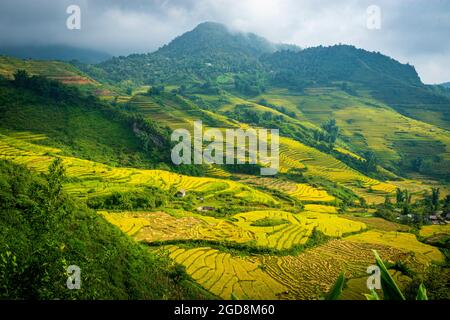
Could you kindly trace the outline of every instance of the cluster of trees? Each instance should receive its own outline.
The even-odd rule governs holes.
[[[272,113],[268,111],[262,112],[254,109],[252,105],[240,104],[241,105],[236,105],[233,111],[227,113],[228,116],[239,121],[256,125],[260,125],[265,124],[276,122],[283,122],[283,116]]]
[[[327,122],[322,125],[322,129],[327,133],[324,138],[325,141],[330,143],[333,144],[335,143],[338,137],[339,133],[339,127],[338,127],[335,119],[329,119]]]
[[[159,95],[165,91],[165,87],[162,85],[155,85],[157,86],[152,86],[148,89],[147,94],[147,95],[151,96],[155,96]]]
[[[19,70],[15,72],[14,77],[12,84],[17,88],[30,90],[42,96],[58,100],[63,100],[76,102],[78,101],[79,91],[76,87],[65,86],[59,82],[47,79],[46,77],[40,76],[30,76],[27,71],[23,70]]]
[[[393,221],[400,217],[402,222],[409,224],[418,225],[426,224],[430,222],[430,215],[439,215],[441,209],[444,214],[450,210],[450,196],[448,196],[444,199],[440,199],[440,188],[431,188],[431,192],[425,192],[421,198],[414,201],[411,193],[406,189],[397,188],[395,196],[395,202],[393,202],[390,196],[385,196],[385,202],[377,209],[377,215]]]
[[[234,80],[235,86],[235,90],[245,95],[251,96],[255,96],[265,92],[266,86],[263,78],[250,74],[244,75],[246,74],[240,74],[235,76]]]
[[[90,208],[97,209],[127,210],[138,210],[153,209],[161,207],[167,204],[171,198],[171,196],[168,192],[158,188],[152,187],[146,187],[143,191],[121,192],[116,191],[109,195],[92,196],[88,198],[87,204]]]
[[[286,107],[282,106],[278,106],[268,102],[266,99],[262,99],[258,101],[258,104],[269,107],[282,113],[290,117],[295,119],[297,116],[295,112],[287,110]]]

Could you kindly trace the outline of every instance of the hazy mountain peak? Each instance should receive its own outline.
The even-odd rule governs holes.
[[[237,32],[231,31],[224,25],[216,22],[203,22],[193,29],[177,37],[168,44],[161,48],[158,53],[170,56],[185,56],[189,54],[201,54],[212,53],[210,54],[225,53],[242,54],[248,56],[252,56],[256,57],[266,53],[271,53],[276,51],[276,46],[264,38],[252,33]]]

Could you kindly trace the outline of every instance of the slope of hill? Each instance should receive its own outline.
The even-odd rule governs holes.
[[[382,166],[400,175],[411,173],[427,174],[448,180],[446,173],[449,163],[450,137],[448,131],[424,122],[409,118],[398,113],[384,104],[372,98],[356,97],[335,88],[318,88],[314,89],[307,89],[301,94],[286,90],[271,90],[253,99],[257,101],[263,99],[278,107],[284,106],[289,112],[299,113],[308,120],[319,126],[332,118],[337,121],[342,139],[362,157],[370,150],[374,152]]]
[[[148,120],[144,121],[138,117],[133,117],[117,110],[91,97],[83,95],[76,87],[67,87],[58,83],[34,77],[24,79],[22,84],[17,81],[0,81],[0,109],[1,131],[27,131],[46,135],[47,139],[40,139],[40,143],[63,149],[66,154],[95,160],[114,165],[133,166],[137,167],[148,166],[164,160],[158,155],[164,155],[164,152],[154,150],[146,145],[143,133],[155,141],[167,139],[168,133],[154,125]],[[159,144],[162,148],[168,148],[163,144]],[[47,65],[44,61],[41,69]],[[33,62],[37,66],[39,62]]]
[[[51,61],[23,60],[11,57],[0,56],[0,75],[9,79],[12,79],[14,74],[18,70],[25,70],[30,74],[44,76],[50,79],[57,80],[65,84],[88,85],[98,85],[96,82],[78,69],[71,65],[63,62]]]
[[[299,52],[282,51],[265,57],[263,61],[272,70],[271,81],[278,87],[289,87],[295,90],[302,90],[308,87],[321,86],[334,86],[355,95],[368,95],[385,103],[404,115],[420,120],[422,119],[446,129],[450,127],[450,119],[447,111],[450,105],[450,94],[443,92],[439,92],[421,82],[414,68],[410,65],[405,65],[379,53],[370,52],[347,45],[338,45],[330,47],[319,47],[306,49]]]

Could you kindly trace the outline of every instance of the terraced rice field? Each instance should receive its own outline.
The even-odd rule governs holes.
[[[116,168],[91,161],[70,157],[61,156],[69,177],[75,177],[82,181],[68,186],[67,191],[79,196],[84,196],[95,186],[95,194],[103,194],[118,190],[143,187],[147,185],[160,187],[167,190],[171,188],[182,189],[189,191],[208,192],[210,196],[216,196],[224,193],[231,194],[235,197],[255,203],[273,205],[277,204],[277,200],[269,195],[238,182],[213,178],[190,177],[160,170],[143,170],[124,168]],[[4,158],[23,164],[37,171],[46,172],[48,167],[54,159],[54,153],[59,153],[58,149],[40,146],[0,134],[0,155]]]
[[[417,260],[421,262],[421,265],[426,266],[433,262],[439,263],[444,261],[444,255],[435,247],[424,244],[418,241],[415,235],[410,233],[394,232],[387,232],[376,230],[369,230],[369,231],[355,235],[350,236],[346,238],[346,241],[352,242],[376,244],[388,246],[412,253],[416,256]]]
[[[373,188],[371,190],[390,193],[396,190],[395,186],[372,179],[352,169],[340,161],[327,154],[321,152],[316,149],[307,146],[299,142],[288,138],[280,137],[280,172],[287,171],[292,168],[296,168],[295,165],[302,166],[307,168],[306,174],[313,176],[319,176],[331,181],[339,182],[350,187],[355,186],[359,183],[366,188]]]
[[[335,115],[338,120],[338,125],[343,128],[343,134],[350,136],[356,132],[361,133],[366,141],[359,146],[366,149],[366,144],[373,150],[382,161],[397,161],[401,158],[396,150],[401,150],[408,158],[413,159],[417,157],[428,157],[431,155],[441,154],[442,161],[434,163],[437,169],[445,170],[450,159],[450,136],[447,132],[432,125],[403,116],[394,111],[387,108],[368,108],[364,106],[353,106],[335,112]],[[380,121],[385,125],[379,126]],[[353,120],[351,122],[347,121],[349,119]]]
[[[118,227],[124,232],[131,236],[133,236],[138,232],[144,227],[150,224],[147,219],[133,216],[131,214],[127,215],[120,213],[109,213],[105,211],[98,212],[104,217],[111,223]]]
[[[403,261],[412,268],[420,267],[420,263],[416,260],[414,256],[400,249],[378,244],[372,244],[356,242],[351,242],[344,239],[342,240],[332,240],[323,245],[313,248],[302,253],[297,256],[267,256],[261,257],[261,261],[267,274],[288,288],[288,293],[285,298],[290,299],[318,299],[328,292],[341,271],[345,271],[346,278],[354,279],[352,278],[365,277],[367,280],[367,275],[366,271],[369,266],[375,264],[375,260],[371,250],[375,248],[384,260],[399,261]],[[363,287],[360,292],[353,291],[353,298],[365,299],[362,294],[367,293],[368,289]]]
[[[262,271],[257,260],[244,257],[238,257],[209,248],[204,248],[186,249],[175,246],[168,246],[164,248],[168,251],[170,258],[186,267],[187,273],[202,286],[214,294],[224,299],[231,299],[232,294],[240,299],[278,299],[287,288]]]
[[[286,250],[298,245],[306,244],[315,228],[330,237],[340,237],[347,233],[363,231],[366,227],[363,223],[342,219],[335,215],[310,212],[302,214],[293,214],[286,211],[257,211],[242,213],[233,216],[230,220],[226,220],[189,213],[179,217],[175,217],[163,212],[126,212],[114,213],[100,212],[104,217],[128,234],[132,229],[135,239],[149,243],[179,240],[205,240],[219,243],[230,242],[280,250]],[[265,220],[282,222],[276,225],[260,226],[257,222]]]
[[[450,224],[446,224],[444,225],[429,225],[423,226],[420,230],[420,236],[425,237],[431,237],[437,235],[442,235],[440,234],[449,235],[450,237]]]
[[[115,213],[100,212],[106,219],[127,233],[129,223],[140,227],[135,229],[134,236],[136,240],[148,243],[160,242],[178,240],[200,240],[223,241],[230,241],[238,243],[246,243],[254,240],[254,236],[250,231],[242,229],[230,222],[210,217],[192,214],[175,217],[164,212],[125,212]]]
[[[361,222],[367,225],[367,227],[371,229],[375,229],[383,231],[387,231],[408,232],[410,229],[410,227],[400,224],[394,222],[388,221],[382,218],[374,217],[358,217],[350,215],[346,215],[342,217],[344,217],[347,219]]]
[[[240,181],[247,184],[262,186],[272,190],[276,190],[281,191],[301,201],[329,202],[330,202],[336,199],[327,193],[327,191],[322,189],[316,188],[304,183],[295,183],[290,181],[273,178],[265,177],[253,178],[255,177],[249,177],[242,175]]]
[[[305,244],[310,237],[314,229],[321,232],[330,237],[340,237],[347,233],[357,232],[365,229],[366,227],[363,223],[350,221],[331,214],[325,214],[314,212],[307,212],[299,214],[293,214],[288,212],[268,210],[266,211],[255,211],[238,214],[232,217],[237,220],[234,224],[255,234],[256,246],[272,248],[279,250],[289,249],[295,246]],[[286,221],[285,223],[276,225],[260,226],[257,222],[266,220]]]
[[[14,72],[20,69],[25,70],[32,75],[40,75],[55,80],[63,82],[61,83],[82,85],[86,84],[95,85],[99,85],[98,83],[87,76],[71,65],[63,62],[53,61],[22,60],[17,58],[0,56],[0,75],[12,80]]]
[[[336,207],[332,206],[315,204],[307,204],[304,206],[304,210],[307,212],[311,212],[328,213],[333,214],[338,212]]]

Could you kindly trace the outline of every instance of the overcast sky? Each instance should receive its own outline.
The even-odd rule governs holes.
[[[125,55],[136,52],[147,52],[155,50],[175,37],[205,21],[221,22],[233,29],[254,32],[274,42],[290,43],[305,47],[343,43],[386,54],[404,63],[408,62],[415,66],[424,83],[437,83],[450,81],[450,0],[373,0],[369,1],[341,0],[155,0],[0,0],[0,44],[24,45],[35,44],[64,44],[100,50],[115,55]],[[66,9],[71,3],[81,7],[81,30],[67,30],[66,23],[68,16]],[[377,5],[381,11],[381,29],[367,29],[367,8],[371,5]]]

